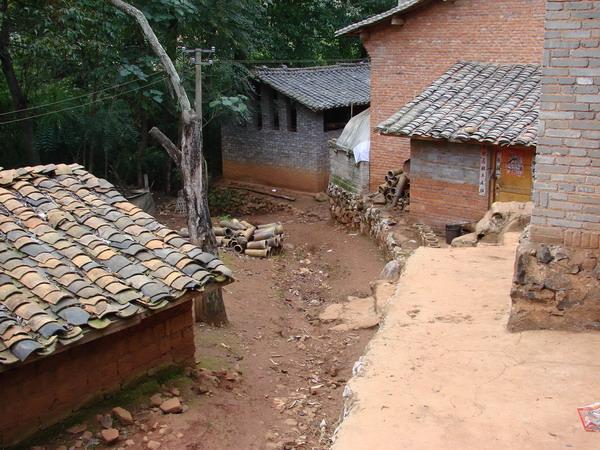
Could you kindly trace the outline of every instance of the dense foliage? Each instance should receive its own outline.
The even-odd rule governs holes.
[[[155,188],[167,188],[178,183],[171,179],[170,163],[165,153],[147,138],[147,130],[156,125],[176,141],[178,115],[159,66],[132,20],[102,0],[0,0],[0,60],[3,74],[0,78],[0,167],[12,167],[40,162],[79,162],[96,173],[124,184],[140,183],[142,174],[146,172]],[[240,120],[247,112],[246,100],[253,90],[249,70],[255,61],[259,63],[313,65],[365,57],[358,40],[333,37],[336,29],[388,8],[397,2],[389,0],[137,0],[131,2],[143,10],[176,65],[190,93],[194,93],[194,67],[191,54],[185,49],[216,47],[215,55],[206,55],[214,64],[203,66],[203,110],[206,122],[205,145],[214,170],[219,166],[219,125],[226,120]]]

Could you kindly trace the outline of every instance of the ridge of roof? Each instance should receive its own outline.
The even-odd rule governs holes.
[[[541,91],[541,66],[537,64],[498,64],[461,61],[452,66],[449,70],[423,90],[418,96],[389,118],[378,125],[377,129],[381,134],[411,137],[415,138],[426,137],[437,139],[445,139],[451,142],[465,142],[472,141],[503,146],[514,145],[533,146],[537,145]]]
[[[388,10],[347,26],[336,31],[334,36],[338,37],[357,30],[364,27],[376,24],[394,15],[404,13],[408,11],[419,4],[424,3],[429,0],[400,0],[398,5]]]

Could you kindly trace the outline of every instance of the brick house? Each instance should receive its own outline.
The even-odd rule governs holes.
[[[512,308],[509,327],[514,330],[537,328],[570,329],[600,329],[600,88],[600,3],[589,1],[568,2],[564,1],[546,1],[546,32],[542,84],[541,121],[534,186],[534,206],[529,239],[522,242],[517,253],[517,260],[512,295]]]
[[[371,68],[365,63],[304,68],[264,68],[255,70],[257,85],[257,95],[251,102],[252,119],[242,124],[231,123],[222,127],[223,176],[227,179],[248,181],[306,191],[316,192],[326,189],[329,175],[329,160],[328,141],[338,136],[350,118],[368,107],[370,96],[369,80]]]
[[[231,273],[215,256],[205,253],[127,201],[106,181],[95,177],[78,166],[62,164],[0,171],[0,400],[0,447],[14,444],[40,429],[58,422],[86,403],[120,387],[125,383],[161,366],[194,362],[193,300],[197,297],[231,280]]]
[[[473,62],[458,62],[412,101],[378,126],[377,130],[384,136],[402,136],[410,138],[411,170],[411,200],[410,213],[413,218],[442,230],[445,225],[479,221],[494,201],[516,201],[527,202],[531,200],[535,150],[538,132],[541,89],[541,67],[535,64],[496,64]]]
[[[398,5],[387,11],[339,30],[336,34],[340,36],[359,36],[369,54],[371,62],[371,127],[373,131],[371,138],[370,183],[373,192],[389,169],[401,167],[410,154],[410,144],[408,139],[378,134],[375,128],[414,98],[456,62],[462,60],[505,64],[526,63],[541,64],[544,34],[544,0],[399,0]]]

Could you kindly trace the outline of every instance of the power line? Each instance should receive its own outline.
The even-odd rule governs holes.
[[[166,80],[166,77],[136,88],[129,90],[104,98],[62,109],[15,119],[3,122],[0,122],[0,125],[10,124],[72,110],[115,98],[128,93],[134,92],[162,81]],[[214,62],[242,63],[253,64],[277,64],[294,63],[351,62],[365,62],[365,58],[359,59],[326,59],[322,60],[312,59],[294,59],[270,60],[232,59],[218,59]],[[12,115],[65,103],[125,86],[140,81],[138,80],[130,80],[130,81],[118,84],[77,96],[27,108],[8,112],[0,113],[0,117],[8,115]],[[149,78],[159,75],[164,72],[157,72],[150,75]]]
[[[272,64],[295,63],[317,63],[326,62],[324,63],[333,62],[348,62],[346,63],[355,62],[367,62],[368,58],[350,59],[298,59],[264,60],[238,59],[240,60],[232,59],[220,59],[216,58],[214,62],[233,62],[237,63],[260,64]]]
[[[134,83],[138,82],[140,80],[130,80],[130,81],[108,87],[95,91],[90,92],[66,99],[64,99],[49,103],[35,106],[27,108],[8,112],[0,113],[0,117],[8,115],[11,115],[33,110],[40,109],[47,107],[69,102],[75,100],[92,95],[115,89],[121,87]],[[148,76],[151,78],[163,72],[157,72]]]
[[[128,93],[134,92],[166,80],[166,77],[162,77],[162,78],[146,84],[142,86],[118,93],[101,99],[97,99],[89,102],[62,109],[39,114],[17,119],[9,120],[11,121],[0,122],[0,125],[5,125],[15,123],[59,113],[76,109],[119,97]]]

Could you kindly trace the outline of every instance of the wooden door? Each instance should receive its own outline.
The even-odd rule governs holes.
[[[512,201],[526,202],[531,200],[533,184],[533,163],[535,154],[535,150],[531,148],[515,148],[511,147],[498,149],[496,157],[497,170],[496,171],[495,196],[495,201],[507,202]]]

